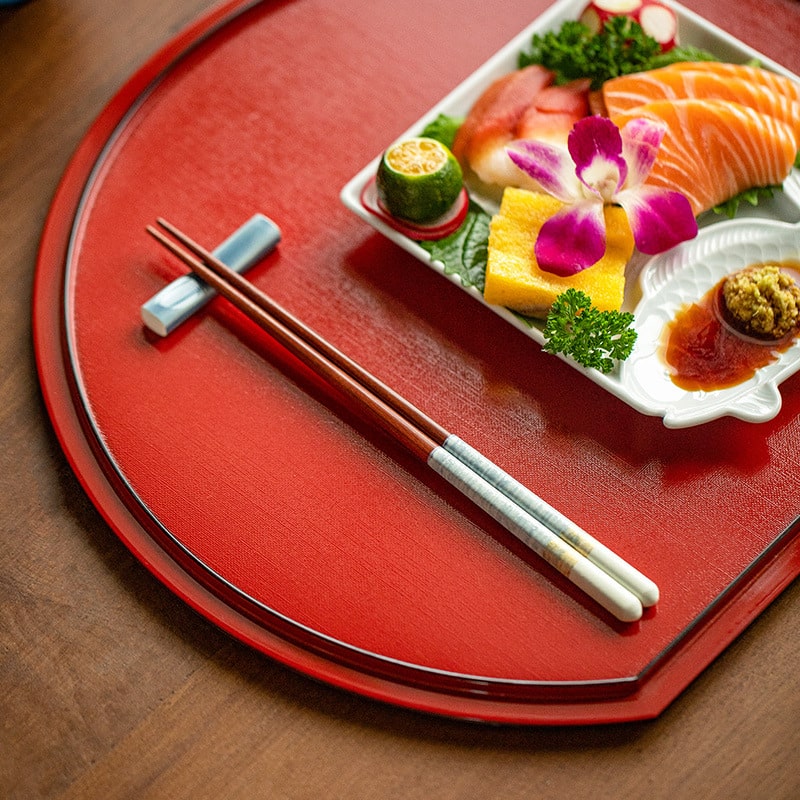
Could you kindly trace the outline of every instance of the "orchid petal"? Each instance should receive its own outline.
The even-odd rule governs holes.
[[[655,187],[642,186],[635,190],[626,190],[618,194],[616,199],[626,212],[637,249],[641,252],[650,255],[660,253],[684,241],[691,239],[697,234],[698,226],[687,197],[680,193]]]
[[[506,151],[513,162],[540,185],[542,189],[563,202],[572,202],[579,197],[578,183],[569,154],[566,150],[541,141],[531,140],[518,140],[507,147]]]
[[[626,188],[635,188],[642,184],[650,173],[657,157],[657,153],[667,129],[665,122],[641,118],[636,118],[628,122],[621,131],[623,156],[628,166],[628,174]]]
[[[535,254],[538,265],[543,270],[565,277],[575,274],[594,264],[603,257],[606,247],[605,221],[603,203],[595,201],[583,201],[561,210],[547,220],[540,230],[535,245]]]
[[[622,139],[619,129],[610,119],[598,116],[591,116],[579,120],[574,126],[568,137],[568,148],[575,164],[576,175],[586,187],[605,201],[609,201],[617,190],[621,188],[627,178],[627,166],[622,155]]]

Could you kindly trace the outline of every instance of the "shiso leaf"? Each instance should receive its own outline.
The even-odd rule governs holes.
[[[471,200],[469,209],[463,223],[455,232],[440,240],[418,242],[420,246],[430,253],[432,260],[443,263],[445,274],[458,276],[465,287],[474,287],[483,292],[485,284],[485,274],[488,257],[488,242],[490,217],[478,204]]]

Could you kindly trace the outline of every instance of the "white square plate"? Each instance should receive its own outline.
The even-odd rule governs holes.
[[[635,255],[627,267],[625,309],[635,312],[638,339],[631,357],[607,374],[582,367],[570,359],[564,360],[641,413],[662,417],[667,427],[688,427],[727,415],[753,422],[770,420],[780,411],[781,399],[777,386],[800,367],[800,343],[796,342],[772,364],[757,371],[753,378],[730,390],[688,392],[674,386],[658,356],[657,345],[665,319],[663,309],[667,300],[669,310],[700,298],[699,288],[745,265],[733,266],[725,254],[746,252],[752,263],[765,257],[797,258],[800,254],[800,229],[791,224],[800,220],[800,175],[795,168],[778,194],[754,209],[741,209],[735,221],[727,221],[710,211],[701,217],[699,237],[651,259]],[[566,20],[578,18],[587,0],[559,0],[395,140],[417,135],[440,114],[464,117],[485,88],[495,79],[517,68],[518,54],[528,46],[533,35],[556,29]],[[543,345],[542,324],[528,321],[502,307],[486,304],[479,290],[462,285],[460,277],[445,273],[444,266],[414,241],[389,227],[361,204],[362,191],[376,174],[380,153],[342,188],[341,201],[372,227],[453,282],[538,343]],[[740,63],[756,58],[763,66],[798,81],[797,76],[679,4],[661,0],[677,13],[680,44],[698,46],[713,53],[722,60]],[[490,215],[498,210],[496,198],[487,197],[466,182],[471,195]],[[661,307],[660,317],[652,310]],[[661,300],[653,301],[654,292]],[[739,246],[748,243],[746,251]]]

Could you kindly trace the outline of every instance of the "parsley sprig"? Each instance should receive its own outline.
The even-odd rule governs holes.
[[[663,54],[657,40],[646,34],[638,23],[630,17],[622,15],[610,19],[599,33],[593,34],[585,24],[568,19],[558,30],[534,35],[528,48],[520,53],[518,61],[520,68],[534,64],[542,65],[556,74],[556,83],[563,84],[579,78],[590,78],[592,89],[599,89],[603,82],[617,76],[654,68],[675,61],[711,60],[714,56],[700,49],[676,47]]]
[[[550,309],[543,332],[545,338],[544,351],[551,353],[561,353],[569,356],[584,366],[597,369],[606,374],[613,369],[615,362],[627,358],[632,351],[637,335],[631,326],[634,320],[633,313],[616,311],[601,311],[592,305],[591,298],[582,291],[570,288],[557,297]]]

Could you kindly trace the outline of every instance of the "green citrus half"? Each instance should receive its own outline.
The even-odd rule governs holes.
[[[388,149],[381,158],[376,177],[376,185],[379,199],[388,212],[394,216],[417,223],[427,223],[437,219],[447,212],[454,203],[462,189],[463,177],[459,163],[447,147],[434,139],[422,137],[416,137],[401,141]]]

